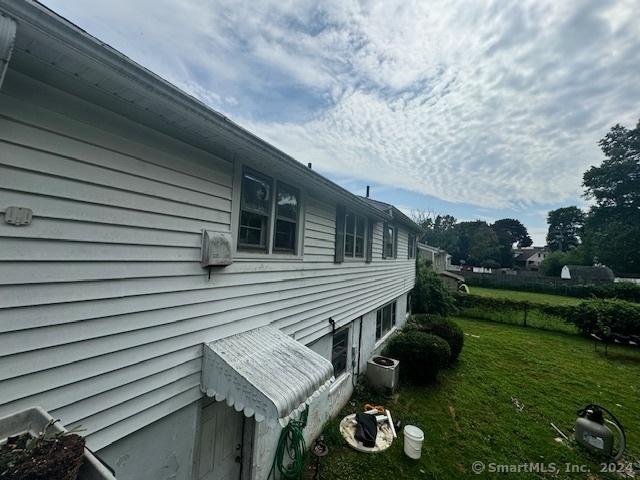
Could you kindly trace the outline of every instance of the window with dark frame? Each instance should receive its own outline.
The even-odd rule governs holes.
[[[248,170],[243,172],[241,190],[240,220],[239,225],[238,243],[239,247],[246,249],[263,250],[267,250],[269,223],[271,212],[271,201],[272,179],[266,176]]]
[[[408,258],[411,259],[415,258],[416,248],[416,235],[414,234],[409,234],[408,241]]]
[[[332,363],[334,370],[334,376],[337,377],[346,371],[348,351],[348,340],[349,328],[347,327],[336,331],[333,335],[332,358]]]
[[[300,196],[298,190],[280,181],[276,182],[270,177],[259,173],[247,168],[243,172],[241,182],[240,207],[238,238],[238,250],[244,250],[271,253],[283,253],[296,254],[298,250],[298,239],[300,216]]]
[[[346,212],[345,217],[344,252],[344,257],[357,258],[364,258],[365,250],[366,219],[364,217],[356,215],[351,212]]]
[[[276,195],[275,229],[274,242],[273,247],[275,251],[295,253],[297,247],[296,243],[298,218],[299,216],[299,195],[297,190],[281,182],[277,182]]]
[[[395,228],[391,225],[387,225],[384,234],[384,257],[388,259],[395,258],[394,254],[395,252],[394,246],[395,234]]]
[[[396,301],[392,302],[379,309],[376,313],[376,340],[379,340],[391,330],[396,324]]]
[[[406,309],[406,313],[408,314],[412,313],[411,312],[412,292],[408,292],[407,297]]]

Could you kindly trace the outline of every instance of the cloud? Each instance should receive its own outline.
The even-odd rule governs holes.
[[[640,23],[636,21],[637,1],[579,0],[567,3],[548,0],[470,2],[461,0],[328,2],[266,0],[262,2],[138,0],[89,1],[50,0],[45,3],[94,34],[300,160],[328,174],[417,192],[448,201],[517,212],[553,203],[577,202],[583,170],[602,159],[596,143],[614,123],[634,124],[640,113],[632,108],[640,103]]]

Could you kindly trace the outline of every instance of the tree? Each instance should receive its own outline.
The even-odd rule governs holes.
[[[549,226],[546,239],[547,245],[551,251],[558,251],[565,252],[572,248],[578,246],[580,242],[579,235],[585,220],[585,215],[577,206],[571,206],[553,210],[548,213],[547,222]]]
[[[540,266],[540,271],[545,275],[559,277],[563,266],[566,265],[590,265],[593,263],[586,253],[584,247],[581,245],[566,252],[563,252],[559,250],[552,252],[546,256]]]
[[[616,124],[599,144],[606,157],[600,166],[593,166],[583,175],[583,185],[585,189],[585,196],[595,201],[588,214],[584,228],[585,247],[596,260],[618,271],[634,273],[640,273],[640,198],[640,121],[633,130]]]
[[[427,215],[423,212],[419,212],[415,216],[416,222],[426,231],[421,241],[433,246],[441,248],[450,252],[455,249],[456,241],[456,236],[454,230],[457,221],[455,217],[447,214],[443,215],[438,215],[433,218]]]
[[[499,244],[499,263],[501,267],[509,268],[513,266],[514,255],[513,254],[513,246],[515,242],[519,248],[531,246],[533,242],[528,233],[527,229],[519,220],[515,219],[506,218],[495,221],[491,226],[495,233]]]
[[[461,261],[474,265],[480,265],[484,262],[491,261],[496,263],[499,256],[499,244],[496,234],[492,228],[484,221],[476,220],[477,221],[461,222],[455,225],[454,230],[457,241],[454,249],[450,251],[454,263],[458,263]]]

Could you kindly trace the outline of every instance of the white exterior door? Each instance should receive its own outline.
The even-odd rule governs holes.
[[[197,480],[239,480],[241,468],[243,414],[227,406],[225,402],[215,402],[203,405],[201,420],[199,455]]]

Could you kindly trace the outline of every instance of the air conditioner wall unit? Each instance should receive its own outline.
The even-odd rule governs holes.
[[[366,375],[370,385],[375,388],[391,393],[394,393],[399,383],[399,361],[391,358],[377,355],[373,355],[367,362],[367,368]]]

